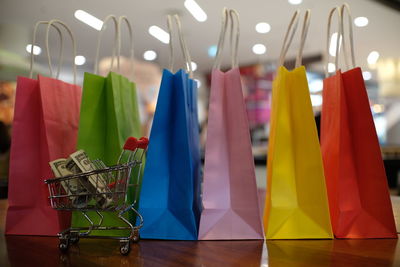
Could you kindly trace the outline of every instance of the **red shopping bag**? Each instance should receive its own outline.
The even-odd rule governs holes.
[[[321,146],[324,164],[333,231],[336,238],[397,238],[395,225],[386,176],[380,149],[362,73],[360,68],[354,68],[343,73],[339,70],[332,76],[324,79],[323,102],[321,124]],[[340,10],[341,23],[340,30],[343,31],[343,12],[347,6],[343,5]],[[352,54],[352,61],[354,66],[354,58]]]
[[[45,77],[39,75],[38,80],[22,77],[18,77],[17,83],[15,111],[13,126],[10,160],[9,193],[9,205],[6,218],[6,234],[25,235],[56,235],[60,230],[68,227],[70,223],[70,214],[58,212],[52,209],[48,197],[48,190],[43,179],[54,177],[48,163],[53,160],[66,157],[75,151],[79,118],[79,111],[81,95],[81,88],[73,84],[66,83],[56,79]],[[55,22],[65,26],[57,21],[51,21],[48,27]]]

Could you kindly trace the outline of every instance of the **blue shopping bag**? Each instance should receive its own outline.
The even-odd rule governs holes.
[[[190,121],[193,116],[189,113],[188,93],[192,83],[183,69],[174,74],[164,69],[153,124],[150,135],[150,142],[147,155],[147,163],[145,167],[141,195],[140,212],[144,218],[144,225],[140,232],[142,238],[185,240],[197,240],[199,212],[194,210],[195,189],[197,185],[194,180],[193,170],[194,160],[192,154],[194,147],[191,141],[192,130]]]
[[[201,177],[201,166],[200,143],[200,133],[198,117],[197,94],[197,89],[198,87],[197,82],[192,79],[188,79],[189,85],[187,91],[189,107],[189,114],[188,118],[189,124],[190,147],[191,153],[192,166],[194,193],[193,210],[197,219],[196,223],[199,225],[199,220],[202,210],[201,187],[202,180]]]
[[[183,52],[188,73],[181,69],[173,75],[173,47],[171,43],[169,70],[164,70],[153,123],[150,135],[150,143],[147,156],[148,162],[145,168],[142,186],[140,212],[143,216],[145,221],[141,233],[141,238],[186,240],[196,240],[197,236],[201,211],[201,197],[199,130],[197,111],[197,84],[192,78],[191,59],[182,35],[180,19],[176,14],[174,18],[178,27],[180,44]],[[172,35],[172,16],[168,16],[168,26],[171,37]]]

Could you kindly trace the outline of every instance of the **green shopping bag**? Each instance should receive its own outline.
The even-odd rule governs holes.
[[[116,164],[118,158],[122,151],[122,148],[127,138],[131,136],[138,138],[141,137],[141,126],[136,88],[135,84],[131,82],[125,77],[114,72],[110,72],[107,78],[106,93],[106,105],[108,111],[106,115],[107,119],[107,132],[105,144],[104,159],[103,161],[109,166]],[[128,203],[130,204],[136,202],[135,209],[138,209],[139,199],[139,195],[143,173],[143,169],[133,168],[131,175],[130,184],[134,184],[136,186],[128,188]],[[135,216],[131,213],[129,213],[131,222],[135,223]],[[142,153],[138,153],[135,157],[140,157]],[[142,159],[143,166],[146,160]]]
[[[98,159],[103,161],[108,167],[116,164],[126,139],[131,136],[138,138],[141,136],[140,130],[141,128],[137,97],[135,84],[129,81],[129,79],[114,72],[110,72],[107,77],[103,77],[96,74],[85,73],[84,77],[83,90],[78,137],[78,149],[84,149],[91,160]],[[132,169],[130,180],[130,184],[134,184],[137,186],[128,188],[128,204],[136,203],[135,208],[138,209],[138,203],[143,169]],[[104,226],[125,226],[127,225],[118,218],[118,213],[114,212],[102,212]],[[81,212],[74,212],[72,218],[72,227],[88,227],[89,223]],[[128,230],[108,230],[106,231],[93,231],[92,235],[111,236],[127,235]],[[87,214],[91,219],[95,224],[101,219],[95,212],[88,212]],[[111,19],[115,22],[118,32],[121,18],[118,23],[114,16],[108,16],[103,23],[106,24],[107,20]],[[134,214],[130,212],[127,217],[132,224],[136,223]]]

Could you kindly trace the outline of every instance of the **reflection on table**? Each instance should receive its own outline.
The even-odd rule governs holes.
[[[0,204],[0,266],[122,266],[221,266],[225,267],[234,266],[334,266],[400,266],[400,247],[397,239],[342,240],[272,240],[212,241],[176,241],[142,240],[137,244],[133,244],[129,256],[120,256],[119,245],[116,240],[93,240],[81,239],[77,245],[71,245],[69,252],[64,254],[58,251],[58,239],[54,237],[12,236],[4,236],[4,226],[7,201],[1,199]]]

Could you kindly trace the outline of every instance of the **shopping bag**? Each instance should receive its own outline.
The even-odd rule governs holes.
[[[287,52],[298,24],[299,11],[295,13],[287,31],[281,53],[279,67],[273,83],[272,96],[272,109],[267,168],[267,188],[264,213],[264,226],[267,239],[329,239],[333,237],[331,228],[327,195],[321,154],[315,122],[310,99],[305,67],[301,65],[301,58],[310,19],[310,10],[306,11],[301,36],[301,44],[296,61],[296,69],[289,71],[283,65],[285,56]]]
[[[202,204],[201,193],[202,189],[201,168],[200,141],[200,133],[198,117],[197,92],[198,85],[196,81],[192,79],[187,79],[189,83],[187,92],[188,98],[189,130],[190,141],[189,143],[191,154],[191,158],[192,162],[191,164],[192,168],[194,197],[193,204],[193,210],[197,219],[196,223],[198,226],[202,208]]]
[[[352,69],[344,72],[337,70],[335,74],[324,79],[323,102],[321,121],[321,147],[325,169],[325,173],[332,223],[333,231],[336,238],[397,238],[396,230],[385,171],[380,149],[361,69],[355,67],[355,62],[351,24],[350,25],[350,36]],[[344,11],[349,6],[343,5],[338,11],[341,23],[340,28],[343,36],[343,27]],[[347,52],[343,42],[343,51]],[[336,59],[335,67],[339,64]],[[328,25],[328,34],[331,29]],[[349,12],[349,19],[351,22],[351,16]]]
[[[75,151],[79,116],[79,110],[81,95],[81,88],[77,85],[66,83],[60,80],[39,75],[37,80],[24,77],[18,77],[17,82],[15,113],[13,125],[9,183],[9,205],[6,218],[6,234],[25,235],[46,235],[53,236],[70,225],[70,213],[53,210],[48,199],[48,191],[43,179],[54,177],[48,164],[52,160],[64,157]],[[55,26],[58,31],[60,25],[66,28],[71,35],[74,48],[75,44],[72,33],[66,25],[56,19],[49,22],[39,22],[35,25],[33,44],[35,44],[35,38],[37,27],[41,24],[47,24],[47,39],[50,26]],[[31,78],[33,63],[33,53],[31,53]],[[74,84],[76,75],[76,68],[74,64]],[[62,61],[60,56],[59,62],[60,66]],[[57,77],[59,72],[58,68]]]
[[[91,160],[100,159],[105,165],[110,166],[115,165],[121,152],[126,139],[131,136],[138,138],[141,136],[141,128],[136,90],[135,84],[131,82],[128,78],[114,72],[110,71],[106,77],[90,73],[84,73],[84,79],[77,149],[83,149],[88,155]],[[133,186],[128,188],[127,198],[127,204],[135,203],[134,209],[137,209],[139,204],[139,194],[143,170],[135,168],[131,175],[130,182]],[[118,21],[112,14],[104,19],[104,25],[111,19],[115,22],[116,37],[113,52],[117,49],[117,60],[119,63],[120,46],[120,29],[123,19],[127,22],[132,44],[132,35],[130,23],[124,16],[120,17]],[[121,226],[127,226],[118,218],[118,214],[113,212],[102,212],[104,225],[116,227]],[[88,227],[89,223],[82,213],[78,212],[74,212],[72,218],[72,227]],[[100,231],[92,231],[93,235],[111,236],[126,235],[126,230],[116,230]],[[88,212],[87,214],[91,219],[96,221],[101,218],[94,212]],[[132,224],[136,224],[136,218],[132,212],[129,212],[128,219]],[[95,73],[97,73],[99,47],[97,51],[95,67]],[[98,47],[100,45],[101,34],[104,29],[104,26],[99,36]],[[118,47],[115,46],[118,42]],[[133,56],[131,53],[131,60]]]
[[[253,155],[248,123],[237,60],[237,52],[239,32],[239,19],[236,11],[223,9],[222,27],[216,61],[212,72],[207,137],[205,152],[205,160],[203,194],[203,204],[204,208],[200,220],[199,239],[203,240],[232,239],[263,239],[263,229],[259,209]],[[220,69],[221,52],[229,20],[231,20],[231,35],[235,28],[235,43],[231,44],[235,49],[232,53],[233,59],[232,69],[224,73]],[[236,28],[234,21],[236,19]]]
[[[195,118],[196,111],[189,110],[195,107],[191,100],[195,95],[194,82],[182,68],[173,74],[173,64],[170,62],[170,70],[164,69],[156,109],[150,135],[150,141],[148,150],[141,195],[140,211],[145,221],[140,233],[142,238],[159,239],[190,240],[196,240],[198,232],[199,213],[201,208],[198,201],[199,195],[200,178],[198,174],[200,163],[198,141],[193,140],[199,137],[195,129],[189,129],[194,126],[198,129],[197,117]],[[191,73],[190,57],[182,36],[179,16],[174,16],[177,24],[182,48],[189,73]],[[172,37],[171,24],[172,18],[168,15],[168,26]],[[171,62],[173,62],[173,53],[171,53]]]

